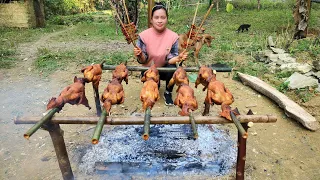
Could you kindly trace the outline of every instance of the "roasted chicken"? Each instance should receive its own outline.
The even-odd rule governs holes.
[[[200,67],[198,74],[198,76],[195,83],[195,88],[197,88],[197,87],[200,83],[204,86],[203,91],[205,91],[208,86],[211,76],[212,78],[214,73],[212,69],[203,65],[203,66]]]
[[[189,83],[188,77],[186,72],[182,67],[178,67],[176,71],[174,73],[168,84],[168,87],[170,87],[175,84],[178,86],[177,93],[181,84],[185,84],[188,85]]]
[[[126,64],[121,63],[120,65],[116,66],[115,70],[112,73],[112,78],[115,79],[115,78],[118,79],[119,83],[121,83],[123,79],[126,83],[127,85],[128,83],[128,70],[125,65]]]
[[[85,78],[77,78],[75,75],[74,79],[74,83],[64,88],[60,94],[57,98],[54,97],[50,99],[47,105],[47,110],[54,108],[59,108],[61,110],[66,103],[68,103],[72,105],[77,104],[77,105],[82,104],[91,109],[91,108],[88,103],[88,101],[85,95],[85,83],[87,82]]]
[[[188,85],[182,84],[180,87],[178,93],[177,91],[177,96],[174,102],[174,104],[181,108],[181,110],[179,113],[179,115],[184,116],[188,116],[190,112],[190,110],[194,111],[195,110],[198,108],[198,104],[195,98],[194,94],[194,90]]]
[[[223,83],[217,80],[215,74],[214,74],[211,79],[208,85],[207,95],[205,99],[205,104],[211,105],[218,104],[216,105],[221,105],[222,113],[221,111],[220,116],[224,117],[229,120],[231,120],[231,118],[230,114],[231,108],[232,107],[228,106],[232,104],[234,100],[233,96],[229,90],[230,89],[227,89]],[[205,110],[206,111],[202,114],[205,115],[209,113],[209,112]]]
[[[157,83],[152,79],[148,79],[148,80],[144,82],[143,87],[140,93],[140,100],[142,101],[143,105],[143,110],[145,110],[149,107],[151,109],[152,109],[156,101],[159,100],[160,96],[159,97],[158,83]]]
[[[108,113],[110,113],[111,106],[115,104],[122,104],[124,101],[124,92],[122,84],[118,81],[119,80],[115,78],[111,80],[111,81],[104,90],[104,91],[101,97],[101,101],[103,102],[103,106]]]
[[[147,80],[151,79],[158,84],[160,79],[159,72],[156,67],[154,63],[146,72],[145,70],[143,77],[141,79],[142,82],[146,82]]]
[[[84,75],[84,78],[88,81],[86,82],[91,82],[93,83],[93,87],[96,89],[98,89],[100,78],[101,80],[102,69],[102,65],[103,63],[99,64],[96,64],[88,66],[82,69],[81,71]]]

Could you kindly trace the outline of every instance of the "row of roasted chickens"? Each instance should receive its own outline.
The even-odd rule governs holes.
[[[73,104],[82,104],[89,108],[91,108],[85,95],[85,83],[92,82],[95,89],[97,90],[99,86],[99,82],[101,78],[102,70],[102,64],[95,64],[86,67],[81,70],[84,76],[83,78],[74,77],[74,83],[64,88],[58,97],[52,97],[47,105],[47,110],[54,108],[58,108],[61,110],[66,103]],[[234,99],[230,91],[226,88],[224,84],[216,79],[216,73],[210,67],[202,66],[199,71],[195,85],[196,89],[200,83],[204,86],[203,91],[207,90],[207,94],[204,101],[205,105],[211,105],[216,104],[221,106],[222,111],[220,115],[230,120],[230,111],[231,109],[229,105],[233,103]],[[183,67],[178,67],[168,85],[171,86],[175,84],[178,86],[177,91],[177,95],[174,101],[175,105],[181,108],[180,115],[185,116],[189,115],[190,112],[198,109],[198,104],[194,94],[194,90],[189,86],[189,82],[187,74]],[[124,102],[124,90],[122,84],[123,79],[128,85],[128,70],[124,64],[119,64],[112,73],[112,79],[104,90],[101,99],[103,106],[108,113],[110,114],[111,106],[115,104],[120,104]],[[140,99],[142,102],[142,106],[145,111],[148,108],[152,109],[157,100],[160,98],[158,86],[160,80],[159,73],[154,64],[142,75],[141,81],[144,83],[140,93]],[[206,108],[202,115],[206,115],[210,112]]]

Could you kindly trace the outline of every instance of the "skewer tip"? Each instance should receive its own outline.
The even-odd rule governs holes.
[[[142,138],[146,141],[147,140],[149,139],[149,135],[147,134],[143,134]]]
[[[24,134],[24,138],[28,140],[29,140],[30,136],[26,134]]]
[[[97,143],[98,145],[99,140],[95,139],[92,139],[92,144],[96,145]]]

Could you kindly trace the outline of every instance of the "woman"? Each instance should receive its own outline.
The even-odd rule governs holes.
[[[179,35],[165,27],[168,22],[168,16],[167,9],[160,3],[156,3],[152,10],[151,17],[151,21],[152,27],[140,33],[137,44],[138,48],[134,48],[134,55],[138,58],[138,62],[146,66],[150,66],[152,61],[153,61],[156,67],[175,67],[177,62],[179,63],[187,58],[188,52],[184,51],[179,54],[178,51],[178,41]],[[166,90],[164,93],[165,105],[173,105],[172,95],[173,85],[169,89],[167,86],[169,82],[172,77],[174,72],[160,72],[160,79],[166,81]]]

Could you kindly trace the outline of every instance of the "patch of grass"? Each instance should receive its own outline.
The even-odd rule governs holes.
[[[0,69],[7,69],[13,67],[13,65],[16,60],[16,58],[12,57],[15,53],[15,49],[7,48],[1,48],[0,46]]]
[[[104,63],[111,65],[117,65],[123,62],[127,61],[133,56],[132,53],[126,52],[128,53],[120,52],[113,52],[115,53],[111,53],[105,56],[104,55],[104,59],[106,62]]]
[[[281,72],[277,72],[275,75],[275,77],[279,79],[291,77],[290,76],[295,72],[291,71],[279,71]]]
[[[297,89],[294,91],[297,96],[303,101],[301,102],[307,102],[311,100],[311,98],[315,96],[316,92],[317,91],[309,91],[311,90],[304,88],[300,88],[302,89]]]
[[[38,49],[38,51],[39,57],[35,60],[34,65],[36,69],[46,76],[55,71],[59,69],[60,69],[64,70],[63,69],[68,66],[66,65],[76,58],[76,53],[71,51],[63,52],[52,52],[51,50],[44,48],[40,48],[42,49]]]
[[[261,77],[265,74],[269,72],[269,71],[265,65],[264,63],[248,61],[250,62],[243,64],[242,63],[240,67],[237,67],[237,71],[242,73],[257,77]],[[236,72],[235,75],[233,78],[233,79],[238,80],[240,79],[236,76]]]
[[[289,86],[288,86],[290,82],[288,81],[286,82],[284,82],[280,84],[277,88],[277,90],[283,93],[285,93],[289,90]]]

